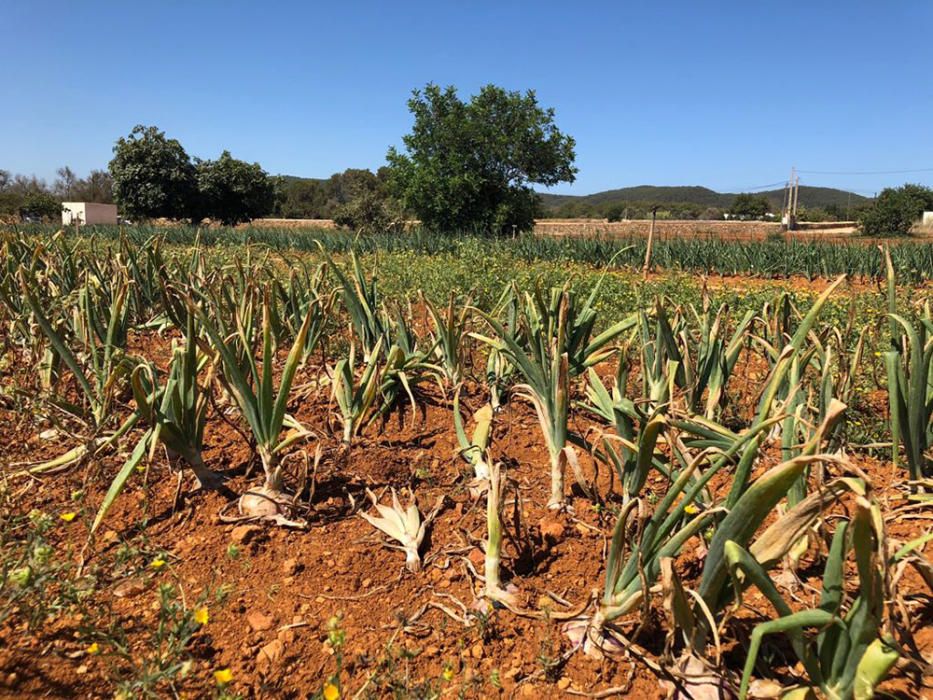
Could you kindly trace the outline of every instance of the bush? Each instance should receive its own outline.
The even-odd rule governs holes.
[[[22,219],[37,219],[53,221],[60,221],[62,210],[61,202],[51,194],[42,192],[33,192],[25,195],[19,207],[19,214]]]
[[[905,235],[909,234],[911,228],[921,217],[924,210],[933,209],[933,189],[915,184],[906,184],[901,187],[884,189],[871,207],[860,212],[859,223],[863,234],[872,236]]]
[[[333,219],[336,226],[345,227],[366,234],[381,233],[399,230],[404,226],[403,218],[387,200],[376,191],[363,191],[356,197],[345,204],[339,206],[334,215]]]
[[[625,212],[625,208],[621,205],[614,205],[608,208],[606,213],[606,217],[608,222],[617,222],[622,220]]]

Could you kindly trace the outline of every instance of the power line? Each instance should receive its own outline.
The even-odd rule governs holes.
[[[872,196],[877,193],[878,189],[860,189],[844,187],[840,187],[833,185],[814,183],[807,181],[807,184],[801,186],[804,187],[839,190],[856,194],[862,194]]]
[[[920,169],[908,169],[898,170],[876,171],[829,171],[807,170],[800,170],[797,172],[808,174],[833,175],[879,175],[902,174],[929,172],[933,172],[933,168],[922,168]]]
[[[782,180],[764,185],[752,187],[737,187],[728,189],[729,192],[749,192],[781,186],[782,187],[786,184],[786,180]]]

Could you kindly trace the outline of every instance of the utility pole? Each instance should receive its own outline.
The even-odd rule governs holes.
[[[784,205],[782,212],[782,225],[785,230],[796,230],[796,221],[799,191],[799,176],[796,175],[796,168],[793,166],[791,172],[785,192]]]
[[[783,230],[793,230],[794,226],[793,216],[794,200],[795,167],[792,167],[789,179],[785,188],[785,194],[781,221]]]

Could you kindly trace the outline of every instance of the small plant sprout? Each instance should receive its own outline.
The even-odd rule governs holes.
[[[406,555],[406,567],[413,572],[418,572],[422,566],[419,550],[428,528],[440,511],[444,502],[444,496],[439,497],[432,511],[422,520],[413,494],[406,508],[402,508],[395,490],[392,490],[392,507],[381,505],[375,495],[367,488],[367,494],[381,516],[375,517],[361,511],[360,515],[372,525],[399,543],[399,545],[387,545],[402,550]]]

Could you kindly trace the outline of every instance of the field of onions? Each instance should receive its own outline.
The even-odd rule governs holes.
[[[479,251],[490,259],[512,258],[527,262],[572,262],[607,269],[641,268],[646,256],[647,238],[643,235],[624,236],[620,234],[565,237],[523,235],[516,238],[492,238],[467,232],[455,235],[435,233],[418,227],[407,232],[355,234],[343,230],[260,227],[244,226],[235,228],[176,226],[87,226],[74,233],[97,240],[116,240],[122,237],[140,246],[154,236],[170,244],[189,245],[196,241],[205,246],[220,247],[256,246],[278,252],[315,252],[320,244],[333,253],[411,253],[419,256],[464,255]],[[765,239],[741,240],[705,235],[698,237],[660,236],[654,242],[651,259],[653,268],[667,272],[679,272],[726,276],[740,275],[766,279],[801,277],[809,280],[846,275],[853,279],[884,279],[884,259],[878,246],[856,236],[849,242],[810,240],[772,236]],[[892,238],[889,252],[896,269],[899,281],[917,284],[933,279],[933,241],[928,237]],[[35,234],[51,234],[56,230],[50,226],[26,225],[19,230]]]
[[[37,228],[0,234],[0,697],[429,698],[451,697],[914,698],[933,691],[933,565],[928,554],[933,516],[933,246],[909,243],[852,253],[766,242],[694,249],[671,240],[656,259],[658,271],[643,278],[636,243],[430,236],[350,237],[343,233],[178,231],[144,229],[55,232]]]

